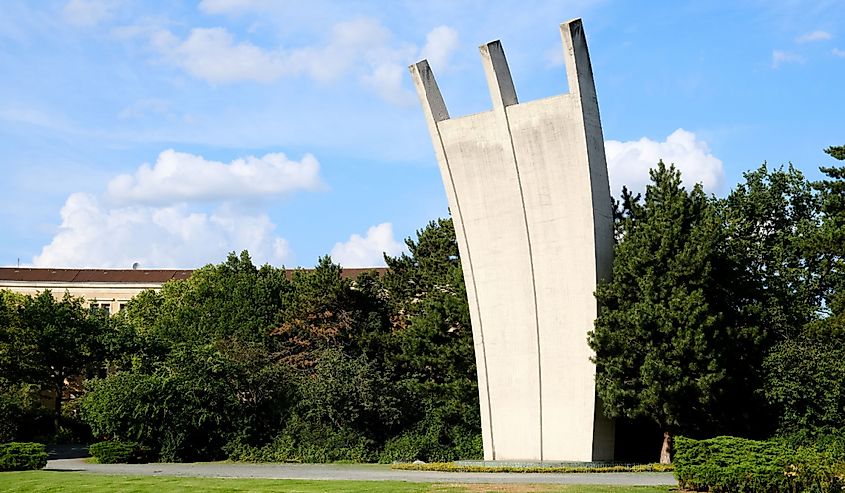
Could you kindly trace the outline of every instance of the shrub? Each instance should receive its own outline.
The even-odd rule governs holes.
[[[299,462],[316,463],[341,462],[372,462],[375,458],[374,443],[359,433],[347,428],[339,429],[319,423],[310,423],[295,414],[289,420],[282,432],[271,442],[262,446],[251,446],[242,443],[232,442],[225,447],[230,459],[251,462]]]
[[[478,459],[482,458],[482,450],[481,435],[475,430],[468,430],[459,426],[448,426],[440,422],[430,422],[434,420],[423,420],[417,427],[387,441],[378,461],[383,463],[398,462],[410,462],[416,460],[421,460],[427,462],[445,462],[461,459],[467,460]]]
[[[742,493],[796,492],[825,493],[841,490],[845,483],[845,470],[827,454],[810,447],[794,448],[782,440],[757,441],[731,437],[721,437],[705,440],[695,440],[679,437],[675,441],[675,474],[682,488],[700,491]]]
[[[22,442],[10,442],[12,443],[0,444],[0,471],[13,471],[43,469],[46,466],[48,457],[43,444]]]
[[[138,444],[134,442],[129,442],[114,440],[104,441],[93,444],[89,447],[89,453],[100,463],[106,464],[146,462]]]

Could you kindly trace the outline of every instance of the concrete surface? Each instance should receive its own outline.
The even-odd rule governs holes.
[[[461,473],[394,470],[385,465],[286,464],[195,463],[185,464],[88,464],[82,459],[49,460],[46,470],[59,471],[75,471],[99,474],[128,475],[150,475],[192,477],[257,478],[317,480],[398,481],[434,483],[499,483],[637,485],[677,485],[672,473],[580,473],[566,474],[544,473]]]
[[[428,123],[454,223],[467,287],[478,373],[485,460],[573,461],[613,460],[614,424],[603,417],[595,390],[595,369],[586,339],[598,311],[593,293],[599,280],[609,277],[612,263],[612,209],[600,119],[589,55],[580,19],[560,25],[570,93],[519,104],[501,43],[497,41],[479,47],[493,104],[491,111],[451,119],[430,67],[425,60],[409,67]]]

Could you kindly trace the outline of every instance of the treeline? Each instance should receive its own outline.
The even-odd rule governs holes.
[[[185,461],[221,459],[323,462],[338,461],[448,460],[481,456],[481,439],[474,357],[463,279],[451,220],[438,220],[419,231],[416,239],[407,241],[409,254],[387,259],[390,270],[381,277],[372,271],[353,280],[342,277],[340,267],[324,257],[313,270],[287,271],[267,265],[256,268],[246,252],[198,270],[187,280],[166,283],[160,292],[147,291],[134,298],[120,314],[110,318],[84,308],[81,301],[69,297],[56,301],[48,291],[34,298],[2,291],[0,354],[3,411],[15,425],[0,431],[0,441],[57,438],[110,439],[135,443],[146,460]],[[54,425],[26,417],[39,414],[39,397],[44,390],[57,394]],[[66,379],[84,386],[71,392],[63,386]],[[57,364],[57,352],[73,359]],[[85,424],[94,437],[80,436]],[[62,396],[73,404],[61,407]]]
[[[845,446],[842,433],[845,429],[845,167],[821,167],[826,178],[812,183],[792,166],[770,169],[765,165],[744,175],[745,179],[724,200],[706,195],[699,185],[684,189],[679,171],[662,163],[651,171],[651,182],[641,196],[625,190],[616,206],[616,246],[612,281],[601,285],[596,293],[601,311],[588,341],[596,353],[598,391],[608,415],[650,422],[665,432],[661,460],[668,463],[674,436],[709,437],[719,435],[764,438],[774,435],[801,445],[839,437],[840,447]],[[845,159],[845,147],[831,147],[826,152],[838,160]]]
[[[367,461],[472,459],[482,457],[475,364],[464,282],[451,220],[437,220],[406,241],[409,253],[386,259],[389,271],[346,280],[328,257],[310,271],[255,266],[245,252],[195,271],[190,279],[166,283],[160,292],[145,291],[113,318],[85,308],[82,300],[43,293],[32,298],[0,290],[0,440],[112,440],[134,443],[134,454],[148,460]],[[845,452],[845,366],[845,167],[823,167],[824,179],[812,182],[791,166],[771,169],[765,165],[750,171],[725,199],[706,195],[699,185],[686,189],[676,168],[659,163],[643,196],[624,191],[615,211],[616,244],[612,280],[598,287],[599,316],[587,340],[596,353],[598,391],[606,414],[623,422],[650,423],[664,433],[663,459],[669,461],[674,435],[705,438],[725,434],[754,438],[776,437],[797,444],[831,443]],[[845,160],[845,147],[827,149],[832,157]]]

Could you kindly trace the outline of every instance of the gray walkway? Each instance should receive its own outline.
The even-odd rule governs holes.
[[[566,474],[544,473],[462,473],[394,470],[385,465],[288,464],[193,463],[185,464],[159,463],[153,464],[90,464],[81,459],[60,459],[48,461],[46,470],[77,471],[101,474],[177,476],[190,477],[262,478],[316,480],[352,480],[375,481],[389,480],[415,482],[460,483],[523,483],[546,484],[593,484],[616,485],[677,485],[672,473],[578,473]]]

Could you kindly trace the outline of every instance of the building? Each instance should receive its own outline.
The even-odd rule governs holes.
[[[152,270],[130,269],[78,269],[56,268],[0,268],[0,289],[5,289],[24,294],[33,295],[48,289],[57,297],[63,296],[66,291],[73,296],[82,297],[91,305],[113,314],[121,310],[132,297],[147,289],[160,289],[165,282],[172,280],[186,279],[191,276],[192,270],[159,269]]]
[[[166,281],[188,279],[194,271],[190,269],[88,269],[0,267],[0,289],[6,289],[23,294],[34,295],[48,289],[57,297],[63,296],[65,292],[78,297],[83,297],[89,305],[114,314],[123,309],[128,301],[141,292],[148,289],[159,290]],[[341,277],[354,279],[363,272],[374,271],[383,274],[386,268],[346,268],[341,271]],[[286,274],[290,277],[294,271],[289,269]]]

